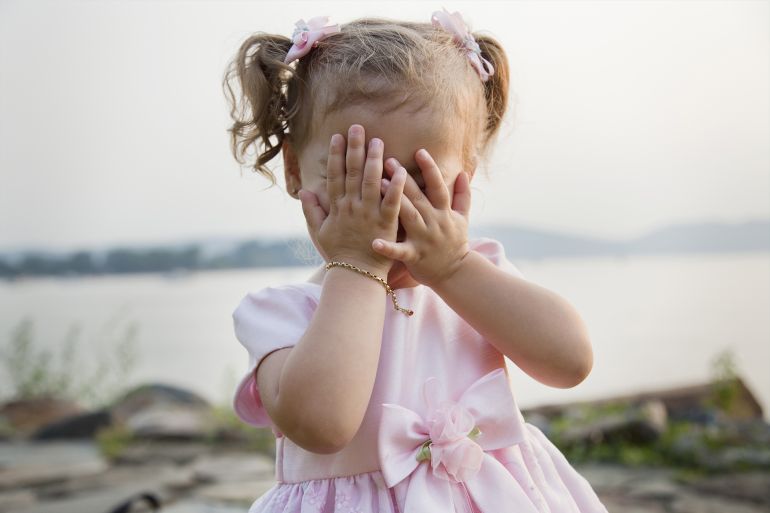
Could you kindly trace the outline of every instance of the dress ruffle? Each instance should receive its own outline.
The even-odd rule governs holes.
[[[608,513],[586,479],[571,466],[564,456],[534,424],[524,423],[525,437],[522,442],[490,453],[510,474],[509,484],[519,498],[516,502],[499,503],[493,511],[481,511],[466,494],[453,496],[454,512],[469,513]],[[404,507],[411,478],[416,472],[389,490],[381,471],[375,471],[348,476],[311,480],[295,483],[277,483],[252,504],[249,513],[435,513],[431,511],[422,511],[412,508],[406,512]],[[429,462],[425,461],[420,464],[428,467]]]

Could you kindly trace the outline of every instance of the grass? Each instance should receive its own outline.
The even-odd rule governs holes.
[[[10,390],[3,391],[3,395],[18,400],[45,397],[72,401],[90,408],[104,407],[123,392],[128,378],[138,362],[136,343],[138,327],[136,322],[129,322],[121,332],[115,334],[117,323],[114,318],[95,335],[100,339],[98,344],[92,343],[87,347],[99,347],[108,351],[112,358],[97,358],[94,365],[88,365],[78,353],[78,347],[83,333],[82,326],[76,322],[71,325],[61,344],[56,345],[59,350],[58,355],[51,349],[37,348],[34,335],[34,321],[25,316],[12,330],[9,338],[0,350],[0,358],[10,385]]]

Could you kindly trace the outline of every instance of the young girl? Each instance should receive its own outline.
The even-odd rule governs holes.
[[[242,420],[255,426],[270,426],[276,436],[276,484],[254,502],[249,512],[404,512],[408,513],[607,512],[592,489],[537,427],[526,422],[517,406],[508,379],[505,356],[539,382],[565,388],[579,385],[592,368],[592,350],[586,329],[576,310],[564,298],[526,279],[506,257],[500,242],[486,238],[467,240],[470,185],[480,158],[485,157],[507,107],[508,67],[505,51],[492,37],[470,34],[459,13],[435,12],[429,24],[367,18],[340,25],[328,25],[326,16],[299,21],[292,37],[258,33],[244,41],[224,79],[234,121],[231,129],[233,153],[241,163],[249,147],[263,145],[253,168],[276,182],[266,163],[282,152],[287,191],[301,202],[310,238],[326,263],[309,280],[247,293],[233,313],[235,333],[250,355],[249,371],[237,387],[233,407]],[[232,86],[237,85],[243,97],[238,100]]]

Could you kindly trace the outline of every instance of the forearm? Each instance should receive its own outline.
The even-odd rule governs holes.
[[[549,386],[567,388],[577,385],[588,375],[593,364],[592,350],[587,330],[580,316],[570,303],[552,291],[501,270],[479,253],[471,250],[453,275],[433,288],[451,308],[501,352],[507,356],[519,367],[535,379]]]
[[[276,400],[285,424],[296,430],[296,439],[321,440],[333,446],[344,446],[354,435],[362,422],[373,388],[378,365],[384,320],[385,288],[377,281],[350,270],[333,267],[327,271],[317,309],[305,333],[287,357],[280,377]]]

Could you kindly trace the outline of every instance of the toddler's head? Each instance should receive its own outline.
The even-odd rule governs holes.
[[[223,85],[231,105],[231,145],[234,156],[242,165],[251,146],[257,150],[253,169],[276,184],[275,176],[266,164],[282,150],[288,191],[293,197],[300,186],[317,194],[323,208],[328,212],[328,201],[323,183],[330,138],[335,132],[346,136],[351,123],[364,125],[367,141],[376,136],[384,141],[384,158],[395,157],[412,175],[420,186],[424,185],[413,155],[420,148],[427,148],[451,186],[458,173],[465,170],[472,176],[479,162],[486,159],[506,109],[508,96],[508,64],[504,50],[496,40],[483,34],[472,33],[484,57],[494,68],[494,73],[484,82],[452,34],[429,23],[407,22],[378,18],[363,18],[339,26],[339,32],[327,35],[308,53],[290,65],[283,63],[294,41],[285,35],[256,33],[244,41],[226,72]]]

